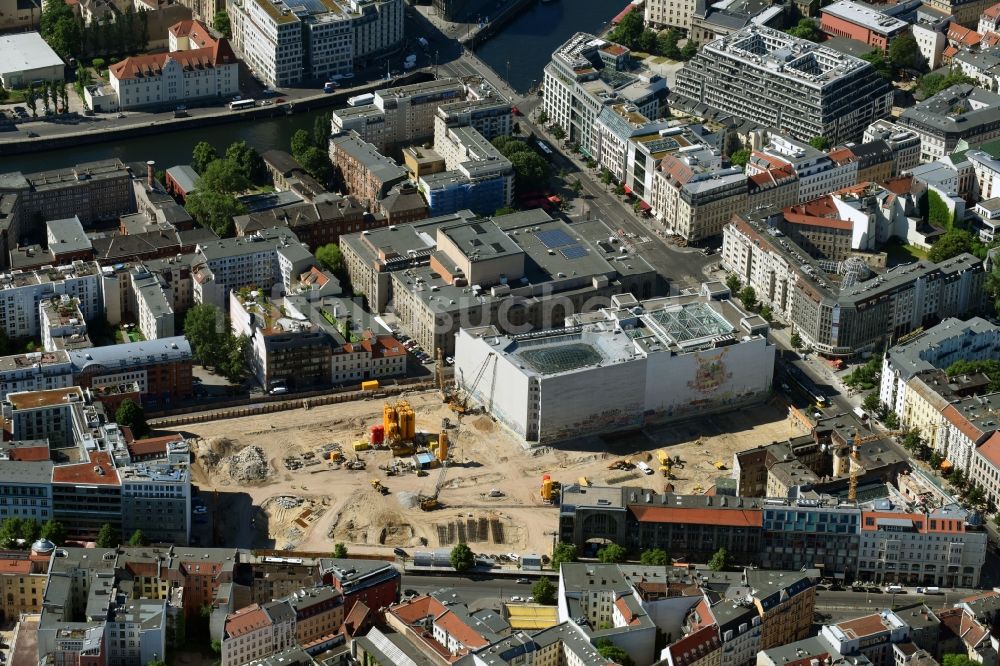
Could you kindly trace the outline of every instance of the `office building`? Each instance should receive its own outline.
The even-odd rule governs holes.
[[[398,48],[403,39],[403,0],[327,0],[305,5],[297,5],[267,0],[232,0],[226,4],[232,23],[233,41],[238,51],[245,55],[247,66],[267,85],[278,88],[306,81],[324,80],[328,77],[352,73],[355,67],[363,67],[375,58],[384,56]]]
[[[659,75],[635,65],[627,48],[604,40],[587,33],[576,33],[553,53],[550,63],[544,67],[543,107],[552,124],[558,125],[565,132],[567,141],[579,144],[584,156],[595,156],[597,152],[596,120],[604,106],[625,103],[635,106],[637,112],[650,119],[661,118],[667,92],[666,81]]]
[[[682,418],[691,414],[734,409],[765,399],[771,389],[773,349],[766,340],[768,325],[759,317],[750,315],[729,300],[726,288],[715,294],[705,285],[701,296],[683,296],[640,301],[630,294],[612,295],[610,306],[594,313],[573,314],[562,329],[501,336],[496,327],[462,329],[458,334],[455,357],[459,387],[516,435],[532,443],[547,443],[571,437],[643,426],[650,422]],[[593,392],[594,385],[605,386],[609,391]]]
[[[558,326],[572,313],[590,311],[607,304],[611,295],[631,292],[642,298],[652,297],[657,285],[656,272],[640,257],[629,254],[622,260],[619,246],[609,241],[613,232],[600,220],[577,222],[571,227],[564,222],[529,210],[524,213],[437,226],[435,236],[420,236],[418,243],[430,263],[392,272],[395,312],[401,324],[424,349],[440,349],[448,356],[455,351],[455,336],[460,328],[494,325],[503,333]],[[416,227],[405,231],[403,235],[415,234]]]
[[[130,536],[137,530],[141,530],[145,538],[152,543],[186,544],[190,542],[191,516],[191,482],[189,466],[190,453],[183,442],[179,445],[172,445],[167,459],[136,462],[119,468],[122,501],[121,506],[122,534]]]
[[[703,45],[700,51],[678,74],[671,96],[672,102],[701,115],[713,112],[727,114],[768,127],[774,127],[800,141],[807,141],[817,136],[824,136],[833,144],[858,140],[870,123],[888,115],[892,101],[891,87],[867,62],[769,28],[753,26]]]
[[[839,0],[820,9],[820,29],[829,35],[844,37],[861,42],[868,46],[876,48],[886,52],[891,41],[898,36],[909,33],[909,23],[898,18],[861,4],[852,0]]]
[[[959,142],[963,141],[971,145],[979,144],[1000,136],[1000,96],[968,83],[951,87],[903,111],[897,124],[916,133],[921,141],[920,162],[929,162],[939,159],[954,152]]]
[[[334,111],[331,118],[331,130],[334,135],[356,133],[362,141],[372,144],[377,152],[388,153],[406,145],[434,139],[435,131],[435,120],[440,106],[464,101],[466,94],[466,86],[461,80],[454,78],[444,78],[424,82],[376,90],[369,103],[352,106]],[[484,125],[488,127],[490,121],[484,121]]]
[[[649,201],[656,218],[670,233],[679,235],[689,242],[699,241],[719,235],[735,213],[745,210],[747,206],[747,176],[739,166],[723,167],[719,152],[703,146],[697,149],[665,155],[653,175],[651,195]]]
[[[52,352],[32,352],[24,354],[0,357],[0,401],[5,401],[8,393],[35,391],[69,387],[73,384],[72,368],[67,351],[56,351]]]
[[[417,184],[428,204],[430,214],[434,216],[444,215],[467,209],[481,215],[488,215],[511,203],[515,184],[513,165],[484,136],[471,126],[448,127],[435,139],[435,151],[444,158],[447,171],[421,176]]]
[[[638,145],[661,142],[662,146],[654,145],[648,146],[648,153],[661,155],[701,142],[686,128],[676,127],[667,120],[654,121],[641,114],[635,106],[623,103],[604,106],[597,115],[596,126],[595,151],[592,156],[599,165],[611,172],[617,182],[622,183],[638,196],[648,199],[651,188],[646,186],[646,178],[633,176],[633,171],[642,174],[647,165],[644,154],[637,150]],[[651,171],[655,171],[655,162]]]
[[[897,339],[921,327],[927,327],[946,317],[974,315],[982,308],[983,263],[971,255],[962,254],[937,265],[924,260],[897,267],[866,281],[858,281],[859,273],[850,272],[850,262],[833,269],[845,271],[845,278],[839,284],[825,277],[828,272],[801,247],[774,232],[771,223],[779,216],[775,210],[765,210],[735,216],[723,233],[722,265],[756,290],[759,299],[792,325],[806,343],[821,354],[847,357],[881,348],[889,339]]]
[[[513,116],[511,104],[498,99],[481,98],[473,100],[458,100],[440,104],[437,109],[434,121],[434,138],[436,143],[445,134],[448,128],[469,126],[473,128],[487,140],[491,140],[498,136],[510,136],[513,132]]]
[[[873,123],[866,128],[862,141],[863,145],[880,140],[885,142],[893,152],[893,165],[891,175],[893,177],[900,176],[921,163],[921,143],[920,136],[912,130],[886,119],[882,119]],[[862,179],[859,172],[859,180]]]
[[[144,406],[148,409],[158,406],[165,406],[175,401],[188,399],[193,395],[192,372],[192,357],[190,345],[183,336],[69,351],[69,357],[75,383],[83,388],[101,389],[108,386],[137,383],[141,392]]]
[[[131,184],[132,174],[119,159],[109,159],[56,170],[24,174],[19,171],[0,174],[0,192],[17,192],[20,220],[33,220],[37,214],[44,219],[63,219],[78,216],[85,228],[91,226],[95,221],[116,219],[122,215],[135,212],[136,206]]]

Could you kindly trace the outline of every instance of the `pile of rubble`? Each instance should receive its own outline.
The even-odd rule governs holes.
[[[304,499],[300,497],[290,496],[279,496],[274,500],[279,506],[285,509],[290,509],[298,507],[303,503]]]
[[[265,480],[268,474],[267,460],[262,449],[257,446],[249,446],[244,448],[236,454],[226,459],[227,470],[230,477],[236,482],[247,482]]]

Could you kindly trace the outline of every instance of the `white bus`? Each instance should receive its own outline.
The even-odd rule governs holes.
[[[536,139],[536,144],[539,149],[543,154],[546,159],[551,160],[553,156],[553,152],[547,143],[541,140]]]
[[[246,109],[255,107],[255,99],[243,99],[239,100],[230,102],[229,107],[233,111]]]

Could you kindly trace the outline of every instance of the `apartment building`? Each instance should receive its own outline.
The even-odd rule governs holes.
[[[199,21],[188,20],[177,23],[169,28],[170,52],[132,56],[111,65],[108,71],[110,84],[117,98],[116,108],[124,110],[148,107],[161,107],[208,99],[227,99],[239,91],[239,61],[226,39],[214,37],[207,27]]]
[[[735,213],[747,209],[747,177],[739,167],[722,167],[720,152],[706,147],[666,155],[653,175],[650,203],[657,219],[670,233],[678,234],[690,242],[699,241],[719,235]]]
[[[189,467],[189,453],[185,445],[170,448],[169,459],[138,462],[119,468],[122,500],[122,534],[130,535],[139,528],[150,542],[184,544],[190,543],[191,515],[191,481]]]
[[[952,153],[961,140],[971,145],[979,144],[1000,136],[1000,95],[969,84],[963,84],[951,87],[905,110],[900,116],[898,124],[914,132],[919,136],[921,144],[920,162],[932,162]]]
[[[773,127],[799,141],[807,141],[816,136],[825,136],[833,145],[858,140],[869,124],[889,114],[892,97],[891,88],[867,62],[763,26],[752,26],[703,45],[700,51],[678,74],[670,101],[686,109],[698,109],[699,105],[768,127]]]
[[[790,167],[797,175],[799,184],[798,203],[810,201],[829,193],[854,185],[858,182],[858,161],[848,149],[835,150],[828,153],[818,150],[806,143],[787,136],[771,133],[769,143],[758,151],[754,151],[747,164],[746,171],[748,175],[755,175],[773,168]]]
[[[131,184],[131,173],[119,158],[86,163],[62,169],[25,174],[19,171],[0,174],[0,191],[17,193],[20,220],[32,220],[39,214],[44,219],[63,219],[78,216],[84,226],[89,227],[96,221],[113,220],[124,214],[135,212],[136,206]]]
[[[921,162],[921,138],[915,131],[886,119],[880,119],[871,124],[866,128],[862,141],[862,145],[877,141],[884,141],[889,147],[893,154],[893,163],[891,176],[895,177],[904,174]],[[863,179],[859,172],[859,180]]]
[[[312,643],[327,640],[338,633],[343,623],[345,611],[342,594],[332,587],[323,586],[294,592],[284,600],[291,608],[295,615],[295,640],[299,645],[308,646]]]
[[[67,351],[60,350],[52,352],[32,352],[24,354],[0,357],[0,402],[5,400],[8,393],[46,390],[69,387],[73,383],[72,368]]]
[[[277,284],[287,285],[314,263],[308,250],[300,243],[291,230],[285,227],[264,228],[250,236],[225,239],[198,244],[195,249],[196,256],[192,265],[193,294],[195,303],[210,303],[222,309],[226,307],[228,292],[243,287],[254,287],[268,289]],[[299,245],[300,252],[296,252],[297,261],[282,263],[279,259],[279,249]]]
[[[9,622],[17,622],[22,614],[41,612],[44,592],[48,580],[47,569],[54,545],[44,540],[40,540],[32,544],[30,552],[20,551],[0,551],[0,621]]]
[[[355,131],[332,137],[329,149],[330,159],[335,165],[348,193],[364,201],[372,212],[380,212],[379,201],[386,197],[393,186],[406,180],[407,176],[406,170],[390,158],[380,153],[373,144],[365,142]]]
[[[75,301],[84,319],[100,318],[103,314],[103,302],[99,267],[96,263],[77,261],[69,265],[42,268],[31,272],[15,271],[0,275],[0,325],[4,326],[6,335],[12,339],[41,337],[40,306],[43,300],[65,296]]]
[[[294,643],[295,614],[287,604],[280,602],[270,602],[263,605],[253,604],[227,615],[222,641],[222,665],[227,666],[241,666],[269,656],[291,647]]]
[[[922,261],[898,267],[867,281],[837,284],[825,280],[826,271],[802,248],[770,231],[769,220],[775,220],[778,212],[764,210],[735,216],[723,233],[722,265],[756,290],[759,299],[788,321],[808,344],[825,356],[849,356],[882,347],[889,338],[897,339],[921,327],[929,326],[946,317],[974,315],[982,308],[983,264],[967,253],[938,264]]]
[[[334,111],[331,118],[331,130],[334,135],[348,134],[354,131],[363,142],[372,144],[378,153],[387,153],[408,144],[434,139],[435,125],[439,106],[463,102],[466,96],[466,86],[460,79],[444,78],[430,81],[376,90],[370,103],[345,108]],[[488,119],[491,115],[494,111],[482,110],[486,117],[476,120],[489,131],[492,122]],[[502,127],[502,123],[492,126],[498,130]]]
[[[136,323],[145,339],[154,340],[173,336],[175,332],[175,319],[171,301],[168,297],[169,289],[164,278],[160,275],[150,273],[145,266],[139,265],[132,269],[130,277],[131,289],[130,301],[135,302]]]
[[[143,404],[148,408],[168,405],[174,401],[189,399],[193,394],[192,371],[192,358],[190,344],[183,336],[76,350],[68,352],[74,380],[79,387],[97,389],[109,386],[137,383],[143,395]]]
[[[90,348],[92,344],[87,332],[87,326],[84,318],[76,301],[68,296],[64,295],[57,298],[43,300],[39,305],[41,335],[43,349],[47,352],[62,350]]]
[[[791,165],[784,165],[767,169],[753,174],[748,174],[747,183],[748,188],[747,201],[747,209],[752,210],[766,208],[777,208],[784,209],[797,203],[799,188],[798,177]]]
[[[47,442],[37,440],[32,447],[24,445],[0,449],[0,521],[9,517],[34,520],[40,524],[52,518],[52,496],[51,487],[52,463],[48,459],[49,451]]]
[[[630,167],[638,157],[635,153],[635,142],[647,143],[668,135],[675,136],[676,150],[692,144],[681,128],[674,129],[669,121],[653,121],[641,114],[635,106],[623,103],[603,106],[597,116],[595,150],[593,157],[601,167],[611,172],[616,181],[624,184],[634,191],[636,190],[629,181]],[[649,188],[643,189],[639,180],[641,195],[648,200]]]
[[[324,558],[319,561],[324,583],[333,586],[344,596],[344,609],[353,609],[358,602],[371,609],[377,609],[389,606],[397,601],[401,593],[401,576],[398,570],[386,561]]]
[[[508,102],[490,98],[482,98],[473,100],[457,100],[438,105],[434,120],[434,139],[436,143],[446,133],[448,128],[469,126],[473,128],[488,141],[498,136],[510,136],[513,132],[513,118],[512,105]]]
[[[995,358],[1000,354],[1000,327],[980,317],[973,317],[965,321],[955,318],[946,318],[938,324],[889,348],[884,357],[880,381],[879,393],[880,401],[891,408],[900,418],[901,427],[918,427],[916,422],[910,420],[912,413],[905,408],[912,387],[911,380],[928,371],[946,369],[955,362],[961,360],[973,361]],[[930,433],[924,430],[924,437],[930,437]]]
[[[650,0],[644,6],[644,21],[646,25],[655,29],[676,28],[686,31],[690,31],[692,27],[692,20],[697,4],[694,0]]]
[[[969,475],[972,466],[973,456],[975,449],[985,443],[997,429],[997,425],[1000,420],[1000,393],[992,393],[953,400],[941,413],[945,423],[942,453],[953,467]]]
[[[284,226],[293,232],[299,241],[313,250],[330,243],[338,243],[341,235],[386,226],[386,220],[367,214],[364,206],[354,198],[331,194],[323,199],[264,210],[234,217],[237,236],[250,236],[265,229]]]
[[[976,448],[973,453],[969,474],[969,480],[984,490],[987,497],[994,505],[1000,506],[1000,432],[994,431],[989,438]]]
[[[232,0],[226,4],[231,19],[234,44],[246,58],[246,65],[268,85],[277,88],[310,80],[322,80],[327,77],[351,73],[355,66],[364,66],[373,58],[383,56],[397,49],[403,40],[403,0],[326,0],[304,8],[270,0]]]
[[[551,61],[544,67],[543,107],[551,122],[565,130],[567,141],[579,144],[582,152],[589,157],[597,155],[598,134],[596,130],[596,120],[604,106],[625,103],[634,107],[639,114],[651,119],[660,119],[667,92],[666,81],[658,75],[634,64],[628,48],[581,32],[574,35],[553,53]]]

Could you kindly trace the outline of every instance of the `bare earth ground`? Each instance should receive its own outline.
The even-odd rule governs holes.
[[[378,467],[392,461],[390,451],[366,451],[358,454],[368,467],[360,472],[334,467],[327,461],[288,471],[282,459],[312,451],[319,459],[322,446],[339,442],[347,459],[354,458],[351,442],[363,438],[371,425],[381,422],[383,401],[367,400],[191,425],[185,433],[197,439],[194,479],[203,492],[246,492],[255,507],[256,542],[276,547],[309,551],[331,551],[335,543],[342,542],[354,553],[387,553],[394,547],[444,547],[465,540],[479,553],[550,552],[557,510],[539,499],[540,476],[544,473],[567,485],[585,476],[593,484],[634,485],[662,491],[667,480],[658,474],[647,476],[637,471],[608,470],[608,464],[621,457],[647,461],[657,470],[656,450],[661,448],[684,461],[671,482],[678,493],[706,491],[719,475],[728,475],[734,452],[792,436],[793,426],[782,407],[771,405],[653,428],[618,438],[590,438],[561,445],[527,450],[500,426],[483,414],[463,416],[457,429],[450,429],[452,462],[446,470],[433,469],[424,477],[411,472],[389,477]],[[242,483],[230,477],[224,458],[250,445],[261,447],[269,463],[266,480]],[[417,415],[417,430],[438,433],[443,417],[458,419],[433,391],[406,396]],[[432,495],[439,482],[442,509],[426,513],[413,503],[417,494]],[[220,511],[221,535],[245,529],[236,513]],[[370,486],[378,478],[391,492],[383,497]],[[714,462],[722,461],[728,470],[717,471]],[[488,497],[494,488],[504,494],[500,497]]]

